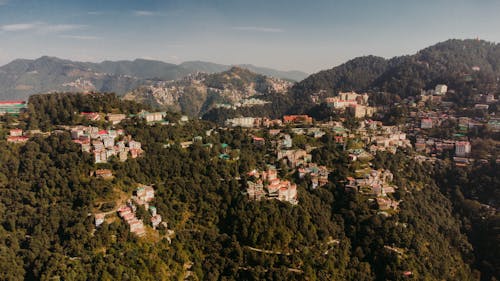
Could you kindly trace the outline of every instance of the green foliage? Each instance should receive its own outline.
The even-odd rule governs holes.
[[[121,113],[128,114],[134,114],[145,108],[143,105],[130,101],[123,101],[114,94],[102,94],[98,93],[84,94],[62,93],[53,94],[34,95],[29,98],[29,102],[28,112],[29,116],[28,125],[29,129],[39,129],[46,130],[51,128],[55,125],[70,125],[92,123],[79,116],[81,112]]]
[[[496,210],[500,204],[500,180],[498,170],[498,165],[496,162],[484,163],[478,162],[470,167],[455,167],[447,165],[442,165],[436,166],[435,172],[435,176],[442,192],[452,199],[454,210],[461,218],[464,231],[468,235],[469,239],[474,247],[475,255],[474,266],[482,272],[481,280],[495,280],[491,278],[499,278],[500,266],[500,260],[497,254],[500,250],[500,238],[499,234],[500,224],[500,217]]]
[[[433,89],[436,84],[447,84],[449,88],[455,91],[450,100],[461,106],[471,105],[475,94],[494,92],[499,90],[497,79],[500,75],[500,45],[480,40],[449,40],[426,48],[413,55],[397,57],[387,60],[383,58],[371,56],[359,57],[331,69],[318,72],[294,85],[290,94],[294,101],[293,106],[287,111],[295,113],[305,113],[315,106],[310,97],[311,94],[323,91],[326,96],[336,95],[340,91],[348,91],[369,92],[374,99],[371,103],[377,105],[390,105],[401,98],[414,97],[421,93],[421,89]],[[479,67],[481,71],[472,71],[473,66]]]
[[[248,171],[264,168],[266,164],[275,160],[269,150],[270,146],[256,146],[252,144],[252,135],[256,133],[238,129],[233,130],[215,129],[208,137],[204,132],[214,126],[200,119],[174,126],[146,125],[143,120],[134,118],[121,123],[122,128],[143,144],[144,156],[124,162],[114,161],[105,165],[113,171],[115,178],[111,181],[88,177],[95,168],[91,156],[82,152],[66,132],[55,133],[48,137],[35,137],[22,146],[2,143],[0,150],[0,267],[0,278],[27,280],[183,280],[187,271],[197,280],[376,280],[404,280],[403,272],[410,270],[418,280],[474,280],[468,264],[473,263],[472,249],[452,212],[453,205],[439,190],[430,173],[435,173],[431,166],[413,161],[408,151],[395,154],[379,153],[373,161],[374,168],[385,168],[393,171],[398,189],[394,197],[402,201],[399,211],[387,217],[379,213],[369,198],[344,188],[344,178],[354,172],[346,152],[333,141],[333,135],[328,133],[315,143],[318,148],[312,152],[314,161],[332,169],[328,185],[309,191],[303,181],[298,181],[299,204],[295,206],[275,200],[251,202],[243,193]],[[97,211],[94,203],[113,196],[113,188],[130,195],[137,183],[152,184],[155,189],[154,205],[175,234],[170,245],[164,237],[138,238],[129,233],[127,226],[113,214],[108,215],[113,219],[94,230],[92,214]],[[232,150],[238,150],[239,160],[219,160],[223,142]],[[203,136],[203,142],[214,144],[212,149],[197,142],[187,149],[180,148],[178,142],[190,140],[195,136]],[[482,224],[481,234],[494,235],[494,228]],[[495,185],[498,179],[492,176],[477,192],[486,190],[488,184]],[[148,219],[148,211],[140,209],[138,216]],[[402,249],[403,253],[397,253],[384,246]],[[483,262],[495,261],[491,256]],[[40,121],[53,119],[44,116]],[[493,165],[487,175],[496,169]]]

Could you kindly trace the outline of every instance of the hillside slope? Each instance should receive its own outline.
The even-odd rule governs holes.
[[[498,81],[500,77],[500,44],[479,40],[447,40],[424,49],[413,55],[396,57],[389,59],[371,56],[355,58],[343,64],[328,70],[321,71],[308,77],[294,86],[292,93],[301,102],[310,102],[309,95],[322,91],[328,95],[333,95],[340,91],[380,91],[393,93],[402,97],[415,96],[423,89],[429,89],[440,83],[447,84],[449,88],[467,95],[476,92],[490,92],[499,90]]]
[[[121,95],[140,86],[152,84],[156,81],[167,81],[180,79],[188,75],[200,72],[215,73],[229,70],[232,66],[199,61],[195,62],[186,62],[179,65],[152,60],[138,59],[131,61],[106,61],[99,63],[78,62],[45,56],[34,60],[19,59],[0,67],[0,99],[25,99],[31,94],[61,91],[83,92],[87,91],[114,92]],[[258,73],[288,80],[301,80],[308,74],[294,71],[288,72],[248,65],[245,67]]]
[[[230,107],[250,107],[257,103],[267,103],[262,99],[264,95],[281,94],[285,93],[292,85],[290,82],[257,74],[246,69],[238,67],[232,67],[230,70],[218,73],[211,74],[201,73],[195,75],[191,75],[181,80],[164,82],[166,81],[157,82],[152,85],[142,86],[128,93],[124,97],[125,100],[132,100],[144,103],[157,108],[181,111],[192,116],[200,116],[211,109],[217,106]]]

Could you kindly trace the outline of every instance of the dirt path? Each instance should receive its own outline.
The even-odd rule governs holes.
[[[268,254],[272,254],[283,255],[289,256],[292,254],[290,253],[285,253],[280,251],[276,251],[261,249],[248,246],[244,246],[248,249],[252,251],[264,253]]]

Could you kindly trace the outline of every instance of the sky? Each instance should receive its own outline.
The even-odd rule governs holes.
[[[310,73],[331,68],[357,56],[372,55],[390,57],[414,53],[420,49],[451,38],[477,38],[500,43],[500,0],[344,0],[178,0],[153,1],[99,0],[75,1],[71,0],[0,0],[0,66],[18,58],[31,59],[46,55],[75,60],[97,62],[105,60],[132,60],[136,58],[155,59],[177,64],[185,61],[198,60],[226,64],[251,64],[285,70],[300,70]]]

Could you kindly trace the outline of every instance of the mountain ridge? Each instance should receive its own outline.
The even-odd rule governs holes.
[[[291,90],[291,94],[295,101],[296,106],[293,111],[304,112],[314,106],[311,95],[318,94],[325,96],[332,96],[342,91],[351,91],[376,93],[380,92],[393,94],[403,98],[415,98],[423,90],[432,89],[437,84],[444,84],[457,93],[465,100],[472,100],[473,95],[500,91],[500,44],[482,40],[468,39],[450,39],[425,48],[412,55],[397,56],[389,59],[373,56],[364,56],[355,58],[330,69],[320,71],[295,84]]]
[[[291,82],[255,73],[245,68],[234,66],[228,70],[211,74],[205,73],[198,73],[190,75],[182,79],[173,81],[157,81],[152,84],[142,86],[127,93],[123,97],[123,99],[144,103],[149,105],[154,108],[164,109],[184,112],[191,116],[200,116],[212,109],[221,106],[226,108],[247,107],[251,107],[256,104],[263,104],[268,103],[265,97],[280,94],[284,95],[292,85]]]
[[[75,61],[48,56],[43,56],[36,59],[17,59],[0,67],[0,99],[25,99],[31,94],[59,91],[97,91],[114,92],[121,95],[142,85],[148,85],[150,81],[163,80],[177,80],[190,74],[201,72],[214,73],[229,70],[232,66],[199,61],[185,62],[178,65],[154,60],[142,59],[114,61],[107,60],[99,63]],[[295,71],[281,71],[268,68],[256,67],[252,65],[244,65],[248,68],[261,74],[289,80],[296,80],[306,77],[307,74]]]

